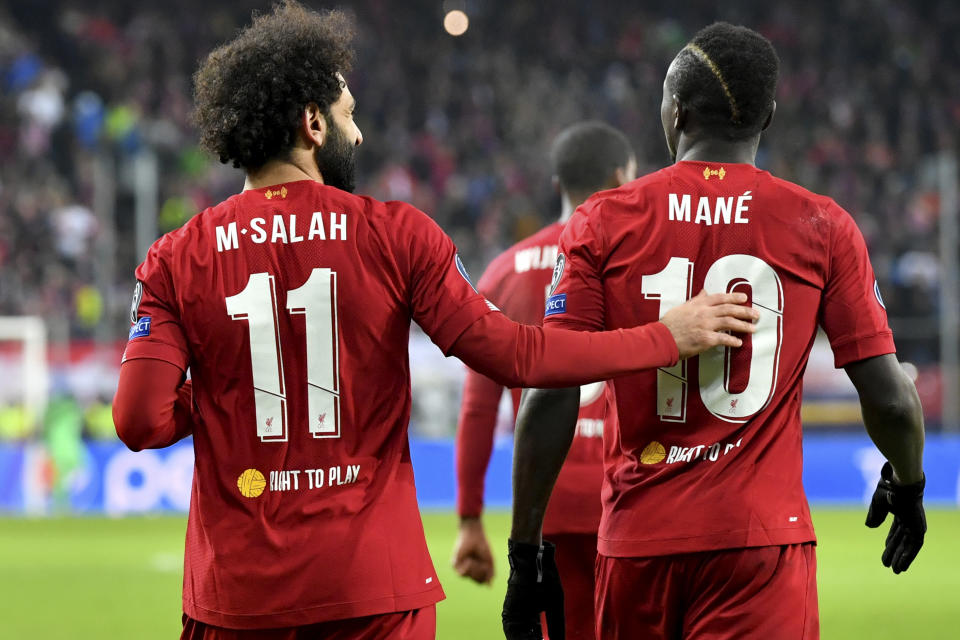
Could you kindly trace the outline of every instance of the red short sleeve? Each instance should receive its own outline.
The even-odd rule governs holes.
[[[186,372],[189,361],[189,349],[176,307],[173,282],[162,255],[165,241],[162,237],[151,248],[145,260],[136,271],[137,282],[131,307],[131,326],[122,361],[143,358],[159,359],[171,363]]]
[[[567,328],[598,331],[604,329],[605,323],[603,290],[601,276],[604,249],[603,245],[600,212],[601,200],[591,200],[578,208],[560,236],[559,251],[544,314],[544,326],[550,324]]]
[[[459,258],[452,240],[426,214],[404,204],[397,213],[398,237],[401,241],[399,251],[409,266],[410,290],[410,301],[413,319],[446,355],[459,336],[479,318],[493,310],[484,297],[477,292]]]
[[[829,273],[820,310],[820,323],[828,336],[835,358],[835,366],[839,368],[857,360],[896,352],[895,346],[878,286],[863,237],[850,215],[834,204]]]

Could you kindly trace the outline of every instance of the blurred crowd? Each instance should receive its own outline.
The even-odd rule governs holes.
[[[406,200],[428,212],[452,235],[476,277],[499,251],[554,218],[560,212],[546,157],[552,137],[563,127],[582,118],[601,118],[624,130],[635,147],[642,173],[669,163],[658,116],[662,79],[670,60],[697,29],[717,19],[748,24],[772,39],[782,59],[777,116],[760,149],[759,164],[777,175],[833,197],[856,217],[867,238],[889,313],[897,325],[902,356],[922,364],[936,359],[936,311],[939,274],[936,237],[939,212],[936,163],[941,151],[956,150],[960,128],[960,4],[952,0],[841,0],[649,3],[619,1],[547,3],[467,0],[470,29],[459,39],[444,33],[440,0],[360,0],[349,4],[359,23],[358,62],[348,79],[359,104],[356,117],[366,140],[358,155],[360,191],[379,198]],[[157,156],[160,170],[158,236],[242,187],[242,175],[199,152],[190,119],[193,70],[210,48],[232,36],[264,2],[163,2],[30,0],[0,6],[0,315],[39,314],[48,319],[54,341],[110,335],[123,339],[134,268],[141,259],[133,240],[133,164],[146,149]],[[115,189],[106,208],[96,182],[106,170]]]

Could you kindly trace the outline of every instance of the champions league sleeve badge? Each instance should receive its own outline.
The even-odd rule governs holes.
[[[875,278],[874,289],[874,293],[877,300],[880,305],[883,309],[886,309],[885,304],[882,298],[878,282]]]
[[[548,297],[553,295],[563,275],[565,267],[565,255],[559,252],[553,272],[550,288],[548,292]]]
[[[473,283],[468,273],[459,256],[459,254],[455,254],[455,264],[458,271],[475,292],[479,293],[476,287]]]
[[[132,340],[137,338],[148,337],[151,331],[152,318],[150,316],[146,316],[138,319],[134,324],[129,331],[128,340]]]
[[[143,285],[141,281],[137,280],[131,304],[130,313],[130,322],[136,324],[138,320],[138,311],[143,295]]]
[[[552,277],[545,308],[544,316],[566,313],[566,294],[554,294],[563,276],[566,261],[564,254],[560,253],[557,258]]]

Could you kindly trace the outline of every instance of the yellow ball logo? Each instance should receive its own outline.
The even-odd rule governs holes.
[[[651,441],[642,451],[640,457],[641,464],[655,464],[661,462],[666,456],[666,452],[664,446],[660,443],[656,441]]]
[[[266,481],[264,476],[260,471],[251,468],[246,470],[238,477],[237,484],[239,491],[244,497],[253,498],[260,496],[263,492],[266,486]]]

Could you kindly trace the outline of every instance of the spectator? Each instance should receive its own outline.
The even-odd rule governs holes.
[[[771,38],[782,58],[779,113],[758,155],[759,163],[780,176],[836,197],[864,229],[891,317],[916,316],[918,308],[933,312],[937,276],[916,256],[934,248],[939,211],[933,158],[940,150],[956,148],[960,113],[960,72],[955,34],[960,30],[960,4],[947,0],[913,3],[878,0],[865,12],[857,3],[816,0],[801,4],[778,0],[735,9],[701,0],[661,9],[618,0],[593,9],[586,3],[475,3],[468,33],[453,39],[442,30],[436,2],[419,1],[403,12],[380,0],[353,2],[361,25],[360,57],[369,60],[350,81],[364,107],[359,124],[368,135],[360,155],[362,190],[376,197],[405,199],[431,213],[457,241],[465,262],[475,273],[504,248],[544,222],[542,213],[557,209],[542,158],[549,140],[566,124],[585,117],[602,118],[625,131],[638,152],[641,173],[664,164],[660,125],[647,116],[660,96],[660,73],[677,47],[704,24],[719,18],[747,23]],[[91,327],[70,317],[77,292],[98,286],[104,321],[120,332],[131,285],[126,276],[142,258],[134,249],[131,156],[147,146],[159,156],[158,235],[237,189],[241,175],[197,156],[189,117],[192,68],[196,60],[246,22],[259,0],[199,4],[185,0],[169,0],[163,7],[108,0],[83,5],[51,0],[40,13],[28,3],[14,3],[0,11],[0,292],[0,314],[40,313],[72,327],[66,338],[88,335]],[[95,162],[113,158],[116,187],[114,229],[94,223]],[[115,282],[95,281],[98,241],[106,231],[116,238]],[[923,362],[936,359],[934,338],[900,340],[902,358]],[[910,288],[919,276],[923,288]]]

